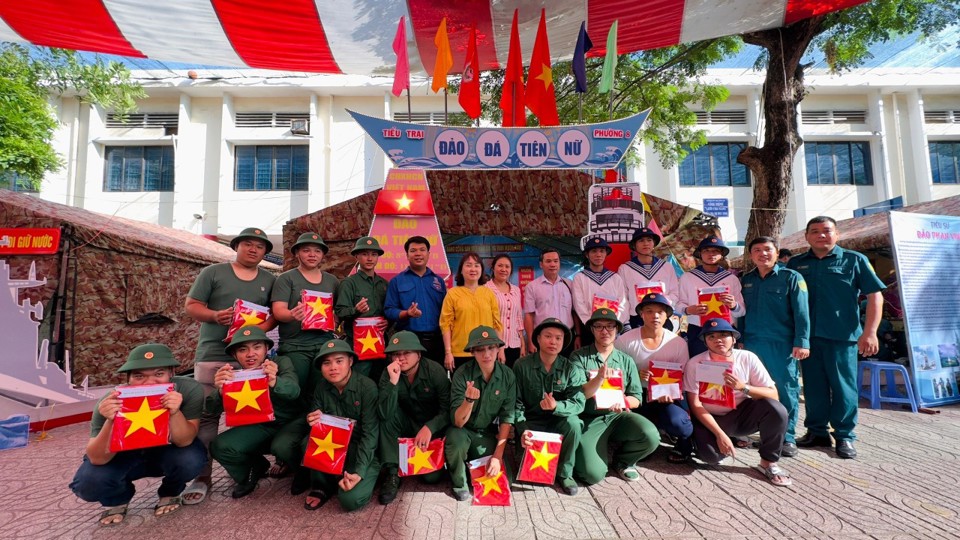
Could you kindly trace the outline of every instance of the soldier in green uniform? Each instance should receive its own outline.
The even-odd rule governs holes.
[[[609,469],[607,461],[609,442],[614,441],[621,443],[619,450],[614,454],[614,466],[620,478],[632,482],[641,479],[635,464],[657,450],[660,440],[658,429],[653,423],[641,415],[630,411],[639,408],[642,402],[642,388],[635,362],[630,356],[614,347],[615,339],[623,327],[615,312],[604,307],[595,311],[585,325],[594,335],[595,343],[572,352],[571,360],[584,374],[587,382],[582,386],[586,402],[584,411],[581,415],[584,425],[583,435],[576,454],[574,472],[579,479],[590,486],[602,481]],[[608,409],[597,409],[596,394],[612,370],[620,370],[622,374],[623,388],[626,404],[617,403]]]
[[[573,477],[576,448],[580,445],[583,423],[579,416],[584,410],[585,398],[581,387],[587,382],[583,371],[560,353],[572,339],[571,331],[559,319],[549,318],[541,322],[534,330],[532,339],[537,346],[537,352],[520,358],[513,367],[517,382],[517,395],[516,432],[520,439],[519,450],[530,446],[529,430],[557,433],[563,437],[559,457],[557,476],[564,494],[575,495],[579,488]]]
[[[270,452],[273,439],[283,425],[301,416],[300,389],[296,372],[290,359],[284,356],[279,356],[273,360],[267,360],[267,354],[274,344],[258,326],[249,326],[239,329],[225,350],[235,358],[242,369],[262,369],[268,380],[269,394],[275,417],[274,421],[258,424],[237,426],[219,434],[210,447],[211,454],[224,468],[236,483],[231,497],[240,498],[254,492],[260,479],[264,476],[270,466],[263,454]],[[206,406],[210,411],[223,412],[223,386],[234,378],[232,365],[226,364],[215,375],[214,384],[218,391],[208,396]]]
[[[800,393],[798,363],[809,356],[809,336],[810,324],[806,283],[801,275],[779,264],[777,260],[777,244],[775,239],[761,235],[749,243],[748,252],[756,267],[741,278],[746,314],[740,321],[739,326],[745,348],[758,356],[777,386],[779,399],[788,413],[788,423],[783,446],[780,453],[781,457],[794,457],[797,453],[795,426],[798,418]]]
[[[337,294],[335,312],[342,324],[347,343],[354,343],[354,322],[361,317],[383,317],[381,330],[385,330],[387,325],[384,309],[384,303],[388,284],[387,280],[376,274],[375,270],[380,256],[384,253],[375,237],[360,237],[351,252],[357,259],[357,272],[341,281]],[[355,372],[366,375],[375,381],[380,380],[380,376],[387,363],[385,359],[359,361],[354,368]]]
[[[498,361],[499,349],[505,345],[498,337],[495,328],[481,325],[471,331],[465,350],[473,355],[474,360],[462,365],[454,374],[452,380],[450,410],[452,426],[448,429],[445,444],[445,460],[451,476],[453,496],[460,502],[470,498],[465,461],[493,454],[486,467],[488,476],[496,476],[504,467],[503,456],[512,425],[515,421],[517,392],[516,380],[513,371]]]
[[[203,269],[189,291],[185,304],[186,314],[201,323],[200,334],[195,355],[194,377],[203,387],[206,396],[214,392],[213,378],[218,368],[228,363],[238,367],[232,357],[225,352],[224,340],[234,317],[233,308],[235,301],[240,299],[268,307],[275,280],[274,276],[259,266],[266,254],[272,250],[273,246],[266,234],[259,228],[247,228],[232,240],[230,245],[237,253],[233,262],[214,264]],[[197,478],[183,493],[183,504],[198,504],[204,500],[211,484],[210,461]],[[198,437],[207,449],[217,435],[220,416],[204,410],[201,417]],[[266,322],[259,325],[265,330],[273,329],[275,322],[269,317]]]
[[[326,343],[317,355],[316,362],[322,374],[314,393],[312,411],[306,417],[307,423],[312,426],[320,420],[321,414],[325,414],[349,418],[356,421],[347,451],[343,476],[338,476],[312,471],[312,489],[305,500],[305,509],[315,510],[324,504],[336,493],[342,508],[347,511],[357,510],[365,506],[371,499],[380,467],[376,454],[379,431],[379,422],[377,412],[377,387],[368,377],[351,372],[356,358],[352,346],[341,340],[331,340]],[[305,437],[301,445],[301,456],[306,451],[307,441]],[[285,459],[289,464],[293,459]]]
[[[422,362],[422,353],[426,350],[413,332],[401,331],[393,335],[384,350],[392,361],[380,377],[379,385],[378,408],[380,423],[379,455],[387,477],[381,488],[379,503],[386,505],[396,498],[400,483],[398,474],[399,452],[398,437],[413,437],[415,445],[424,450],[431,440],[442,436],[450,421],[450,383],[445,369],[439,363],[428,361]],[[441,470],[421,476],[424,481],[431,484],[439,482],[444,474]]]
[[[800,273],[808,285],[811,328],[810,357],[799,364],[804,381],[806,434],[796,442],[799,447],[831,446],[829,426],[833,427],[836,454],[841,458],[849,460],[857,456],[853,444],[858,415],[858,389],[856,385],[857,352],[868,358],[879,350],[877,331],[881,317],[883,284],[864,255],[837,246],[839,236],[835,219],[820,215],[809,221],[806,228],[806,239],[812,249],[789,260],[788,267]],[[865,294],[867,301],[865,324],[861,328],[858,298]]]

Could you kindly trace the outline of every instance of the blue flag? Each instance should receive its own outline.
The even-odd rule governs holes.
[[[572,69],[576,82],[576,93],[587,93],[587,80],[585,68],[585,55],[591,49],[593,45],[585,29],[585,22],[582,21],[575,50],[572,61]]]

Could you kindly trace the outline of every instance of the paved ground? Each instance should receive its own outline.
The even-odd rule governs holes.
[[[107,531],[96,526],[97,506],[77,500],[66,487],[80,460],[87,436],[87,426],[74,426],[53,430],[41,441],[34,436],[27,448],[0,452],[0,538],[167,538],[255,538],[259,539],[346,538],[353,540],[409,538],[501,539],[634,538],[737,538],[938,539],[960,537],[960,490],[956,487],[960,472],[960,407],[948,407],[935,416],[891,410],[861,410],[858,448],[861,458],[855,461],[838,460],[831,451],[809,450],[783,462],[795,480],[793,488],[774,488],[752,468],[760,461],[755,450],[739,450],[734,465],[722,467],[668,465],[663,447],[644,464],[642,481],[630,484],[613,477],[570,498],[550,488],[514,486],[514,505],[506,508],[473,508],[469,502],[457,503],[442,489],[407,480],[397,501],[385,508],[374,501],[362,511],[346,515],[333,500],[316,513],[302,510],[302,496],[292,497],[288,492],[290,479],[264,480],[254,494],[238,502],[228,496],[233,484],[217,465],[214,489],[207,501],[162,518],[153,517],[156,481],[141,481],[125,523]]]

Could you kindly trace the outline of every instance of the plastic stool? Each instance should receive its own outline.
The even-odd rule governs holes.
[[[880,409],[881,402],[909,404],[913,413],[918,413],[918,407],[908,372],[904,366],[893,362],[869,361],[860,361],[858,365],[857,385],[859,397],[870,401],[870,409]],[[897,389],[895,376],[898,372],[903,376],[906,389],[906,396],[901,395]],[[870,389],[864,389],[862,385],[865,371],[870,371]],[[886,390],[881,393],[880,384],[880,375],[882,371],[885,375]]]

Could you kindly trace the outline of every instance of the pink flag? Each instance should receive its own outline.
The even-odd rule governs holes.
[[[395,70],[395,75],[392,92],[396,96],[400,96],[405,89],[409,91],[410,83],[410,75],[406,41],[405,17],[401,15],[393,45],[393,49],[397,56],[397,60]]]

